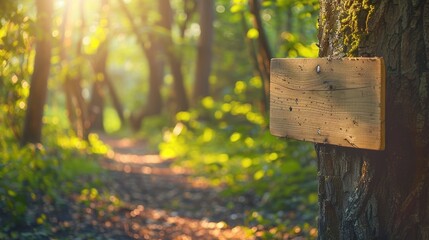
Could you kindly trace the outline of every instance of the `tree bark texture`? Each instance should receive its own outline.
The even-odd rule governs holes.
[[[198,5],[200,16],[200,22],[201,34],[199,39],[197,57],[197,63],[193,93],[194,101],[210,95],[210,88],[209,79],[211,71],[212,55],[212,47],[214,30],[213,26],[214,16],[214,0],[198,0]]]
[[[319,239],[429,239],[429,98],[429,0],[385,0],[375,1],[331,0],[321,0],[319,26],[320,56],[334,58],[348,56],[376,56],[384,58],[386,66],[386,147],[384,151],[372,151],[338,147],[321,144],[316,145],[318,158],[319,198],[320,213],[319,224]]]
[[[27,103],[27,107],[22,137],[21,140],[21,144],[24,145],[28,143],[41,143],[42,133],[42,121],[47,91],[47,87],[50,68],[51,48],[51,23],[53,7],[53,0],[36,0],[37,15],[36,52],[34,63],[34,71],[31,78],[30,92]]]

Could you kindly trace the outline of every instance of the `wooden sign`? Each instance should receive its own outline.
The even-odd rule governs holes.
[[[385,116],[385,74],[383,58],[357,58],[329,59],[325,58],[309,59],[299,58],[301,59],[271,59],[270,88],[270,130],[273,135],[307,141],[330,144],[349,147],[378,150],[384,149],[385,143],[385,132],[384,128]]]

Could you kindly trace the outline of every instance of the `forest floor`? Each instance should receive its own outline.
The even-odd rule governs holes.
[[[102,140],[111,147],[113,152],[106,158],[100,160],[101,166],[107,170],[104,182],[107,182],[110,197],[101,198],[97,201],[89,201],[86,207],[76,206],[74,221],[78,220],[80,225],[78,232],[90,232],[90,237],[97,239],[254,239],[245,233],[245,228],[241,226],[244,222],[244,214],[253,204],[245,197],[227,198],[221,195],[221,189],[211,187],[201,179],[191,178],[191,172],[185,169],[172,166],[172,160],[162,160],[157,153],[148,149],[146,142],[124,138],[121,139],[107,136],[101,136]],[[113,204],[120,201],[120,204]]]

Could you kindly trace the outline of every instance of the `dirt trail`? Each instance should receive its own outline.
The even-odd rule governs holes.
[[[246,236],[240,224],[243,224],[243,214],[247,205],[245,197],[227,200],[220,195],[220,190],[211,188],[202,181],[189,178],[189,172],[184,169],[171,167],[172,162],[161,159],[156,152],[148,152],[146,142],[127,139],[121,139],[102,136],[102,140],[112,148],[113,152],[109,158],[102,160],[102,166],[108,170],[108,179],[110,192],[117,195],[119,199],[125,203],[123,208],[103,224],[106,235],[116,239],[253,239]]]

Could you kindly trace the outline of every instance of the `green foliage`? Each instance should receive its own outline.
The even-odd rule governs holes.
[[[34,20],[25,14],[27,8],[14,1],[2,1],[0,8],[0,110],[2,113],[0,116],[0,121],[8,126],[16,137],[20,136],[22,121],[26,106],[26,99],[29,94],[29,85],[28,81],[32,68],[32,57],[31,45],[33,41],[33,36],[35,31],[34,26]]]
[[[113,133],[119,131],[121,128],[121,123],[119,118],[116,112],[113,108],[109,107],[106,107],[104,111],[104,128],[107,134],[108,133]]]
[[[87,185],[94,185],[94,182],[85,183],[77,180],[83,177],[100,174],[101,169],[93,157],[88,155],[93,153],[104,154],[108,151],[107,147],[99,141],[97,135],[91,135],[88,143],[70,135],[66,136],[64,131],[61,135],[55,119],[45,118],[45,136],[47,136],[45,145],[28,145],[24,147],[20,147],[9,129],[2,124],[0,126],[0,131],[4,134],[0,139],[0,231],[6,233],[11,238],[17,234],[14,230],[34,226],[41,226],[46,223],[51,206],[60,206],[64,198],[71,193],[77,193]],[[25,237],[18,234],[15,238]]]
[[[316,213],[317,191],[315,156],[312,145],[294,141],[288,141],[274,137],[268,132],[266,119],[253,104],[245,100],[252,92],[260,89],[253,85],[256,81],[252,79],[248,81],[239,81],[235,84],[234,93],[225,95],[222,101],[216,101],[210,97],[203,98],[199,108],[186,112],[179,112],[176,116],[177,124],[171,129],[164,132],[164,141],[159,145],[161,157],[177,159],[177,164],[194,169],[197,175],[206,177],[215,185],[221,185],[226,187],[224,193],[228,195],[253,195],[257,197],[259,212],[262,217],[249,220],[254,223],[273,225],[279,224],[277,220],[267,217],[279,212],[296,212],[297,218],[301,221],[313,223]]]

